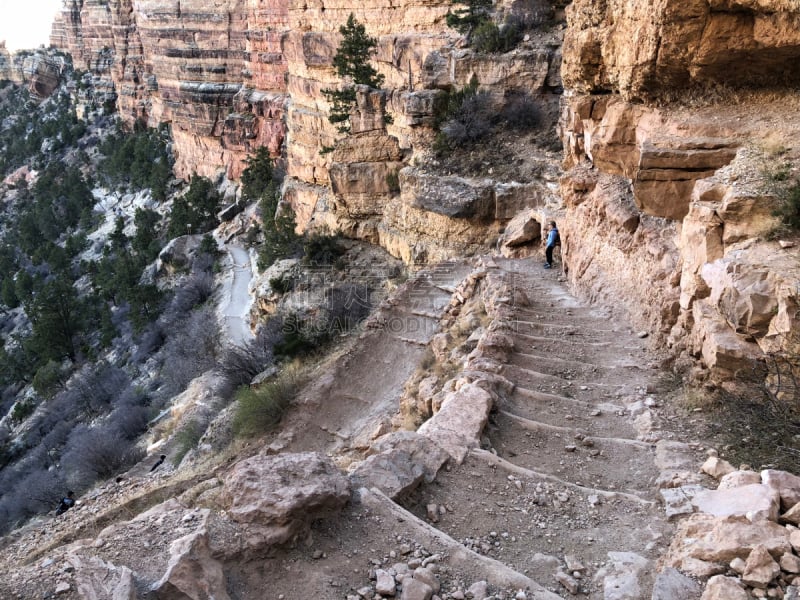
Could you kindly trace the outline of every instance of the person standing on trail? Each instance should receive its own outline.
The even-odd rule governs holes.
[[[60,515],[67,511],[75,504],[74,495],[74,491],[68,491],[66,496],[62,498],[55,512],[56,515]]]
[[[559,232],[555,221],[550,221],[548,228],[548,234],[546,240],[545,252],[546,256],[546,261],[544,265],[544,268],[548,269],[552,267],[553,257],[553,251],[555,247],[561,245]]]

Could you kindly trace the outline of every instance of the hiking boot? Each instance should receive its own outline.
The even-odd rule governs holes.
[[[549,269],[551,268],[551,264],[549,263],[545,263],[544,266],[545,269]]]

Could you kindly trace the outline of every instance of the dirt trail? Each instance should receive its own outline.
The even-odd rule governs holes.
[[[567,597],[575,597],[560,586],[552,587],[557,569],[569,554],[584,565],[578,597],[603,598],[602,582],[588,580],[608,558],[608,552],[632,552],[654,560],[667,541],[670,528],[656,499],[655,444],[640,441],[625,406],[643,398],[646,390],[655,388],[657,372],[649,368],[645,341],[606,312],[585,306],[568,294],[556,273],[542,270],[541,263],[533,259],[496,261],[512,278],[514,288],[524,292],[530,306],[515,306],[514,351],[502,374],[516,385],[514,391],[503,398],[484,433],[481,450],[473,450],[463,464],[442,473],[434,484],[419,491],[407,505],[413,513],[423,517],[429,504],[450,507],[436,526],[469,547],[504,562]],[[652,582],[652,572],[642,580]]]

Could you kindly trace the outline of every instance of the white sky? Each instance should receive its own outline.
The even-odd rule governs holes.
[[[62,0],[0,0],[0,40],[5,40],[8,50],[28,49],[35,48],[43,44],[49,46],[49,36],[54,16],[62,5]]]

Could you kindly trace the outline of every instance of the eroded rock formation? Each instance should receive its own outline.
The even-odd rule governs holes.
[[[177,174],[185,177],[194,172],[213,177],[223,166],[229,177],[237,178],[243,167],[243,159],[255,148],[266,145],[276,157],[284,140],[285,66],[281,41],[286,25],[287,7],[285,3],[255,0],[218,2],[133,2],[129,0],[65,0],[64,7],[53,28],[51,43],[72,53],[76,68],[88,70],[116,91],[120,113],[127,122],[143,119],[153,126],[170,121],[175,142]]]
[[[782,112],[773,110],[763,87],[779,85],[796,72],[800,48],[797,25],[800,15],[796,4],[779,1],[610,2],[579,0],[569,6],[562,75],[569,93],[563,107],[562,126],[566,157],[562,189],[568,221],[565,250],[572,280],[587,294],[624,305],[676,353],[698,359],[704,368],[694,374],[723,380],[748,371],[763,352],[796,350],[798,255],[764,239],[780,224],[773,214],[779,200],[766,183],[769,136],[784,129]],[[726,86],[743,86],[751,91],[742,92]]]

